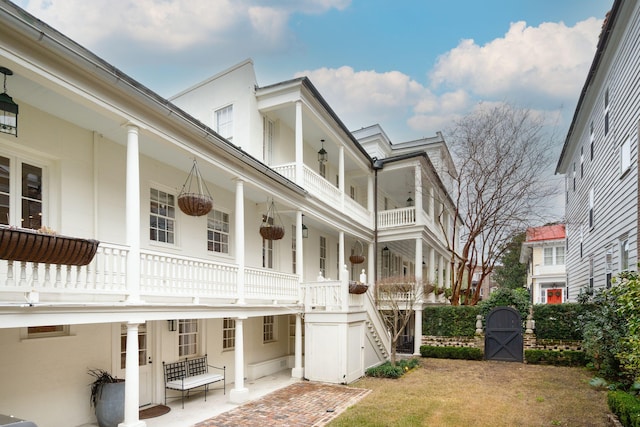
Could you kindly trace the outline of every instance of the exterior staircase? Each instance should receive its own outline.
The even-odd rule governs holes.
[[[364,304],[366,313],[366,337],[370,345],[367,351],[369,353],[365,355],[367,368],[381,364],[390,359],[391,347],[391,337],[378,310],[377,309],[371,292],[365,292]]]

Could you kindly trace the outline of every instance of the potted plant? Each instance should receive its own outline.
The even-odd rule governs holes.
[[[91,369],[87,372],[95,379],[91,384],[90,404],[94,407],[99,427],[117,427],[119,423],[124,422],[125,380],[113,376],[107,371],[100,369]]]

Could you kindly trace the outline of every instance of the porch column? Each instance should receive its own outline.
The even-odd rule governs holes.
[[[344,198],[348,196],[345,195],[345,187],[344,164],[344,147],[340,145],[338,153],[339,154],[338,175],[338,187],[341,194],[342,206],[344,206]]]
[[[423,255],[422,240],[421,238],[415,238],[415,273],[416,281],[421,288],[417,291],[419,296],[415,302],[414,309],[414,355],[420,355],[420,348],[422,337],[422,303],[425,299],[423,283],[422,260]],[[417,202],[415,206],[418,206]]]
[[[295,105],[295,153],[295,181],[299,186],[303,186],[304,175],[303,166],[303,137],[302,114],[302,101],[298,100]]]
[[[127,257],[126,276],[127,302],[136,303],[140,301],[140,292],[139,288],[140,276],[140,235],[141,231],[140,210],[140,181],[139,158],[139,147],[138,138],[139,128],[132,124],[127,124],[126,178],[126,237],[129,249]]]
[[[367,180],[367,208],[371,215],[373,215],[375,208],[374,204],[375,200],[374,189],[374,178],[370,173]]]
[[[414,349],[413,356],[420,356],[420,348],[422,341],[422,307],[424,306],[420,303],[415,305],[414,312],[415,327],[414,330]]]
[[[235,319],[235,355],[234,359],[235,367],[235,387],[230,392],[230,402],[235,403],[242,403],[248,400],[248,389],[244,387],[244,362],[243,321],[247,317],[239,317]]]
[[[367,259],[368,268],[367,275],[369,284],[374,284],[375,286],[375,281],[377,277],[375,270],[375,247],[374,242],[370,242],[368,246],[368,250]]]
[[[434,284],[436,279],[435,272],[435,249],[433,248],[429,248],[429,252],[428,273],[428,277],[429,283]]]
[[[297,211],[296,214],[296,273],[298,275],[300,284],[304,283],[303,250],[303,237],[302,232],[303,224],[302,211]]]
[[[445,262],[443,267],[445,276],[444,274],[445,287],[447,288],[451,288],[451,267],[450,262]]]
[[[237,277],[237,304],[245,304],[245,250],[244,217],[244,181],[240,179],[236,179],[235,204],[235,223],[236,227],[235,238],[235,257],[238,268]]]
[[[438,254],[438,272],[437,274],[438,286],[443,288],[446,287],[446,283],[444,279],[444,259],[442,255]]]
[[[424,212],[423,204],[422,185],[422,169],[419,163],[415,168],[414,172],[415,178],[415,192],[414,196],[415,202],[414,204],[415,208],[415,216],[417,225],[424,225],[423,211]]]
[[[125,393],[124,421],[118,424],[119,427],[146,427],[146,423],[139,420],[139,374],[138,355],[139,357],[138,335],[139,323],[129,322],[127,326],[126,346]]]
[[[292,378],[303,378],[304,374],[304,370],[302,366],[302,326],[301,313],[296,313],[295,334],[295,344],[294,363],[294,367],[292,370]]]
[[[347,271],[344,267],[345,263],[345,249],[344,247],[345,243],[345,239],[344,232],[340,230],[339,235],[339,248],[338,261],[339,259],[338,266],[339,266],[338,277],[339,280],[344,280],[349,278],[344,276]]]

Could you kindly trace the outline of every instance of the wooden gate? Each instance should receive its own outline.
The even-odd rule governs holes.
[[[523,362],[523,346],[522,323],[521,317],[519,312],[513,308],[509,307],[495,307],[488,315],[486,319],[485,346],[485,360],[493,360],[519,362]]]

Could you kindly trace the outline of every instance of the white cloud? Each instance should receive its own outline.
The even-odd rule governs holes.
[[[592,59],[602,21],[591,17],[569,28],[563,23],[544,23],[536,27],[528,27],[525,22],[512,23],[509,30],[505,35],[482,46],[477,45],[473,40],[464,40],[455,48],[439,57],[436,65],[430,74],[433,87],[463,87],[479,96],[498,97],[513,96],[518,93],[527,95],[533,101],[540,99],[565,101],[574,97],[578,94]]]
[[[229,38],[238,42],[241,37],[263,46],[286,40],[288,18],[294,13],[316,14],[324,12],[333,8],[341,10],[350,5],[350,0],[288,0],[270,1],[248,0],[122,0],[115,2],[111,0],[22,0],[17,3],[32,14],[71,38],[90,48],[106,44],[110,39],[125,40],[134,45],[139,44],[155,49],[175,51],[193,48],[200,44],[229,44]]]

